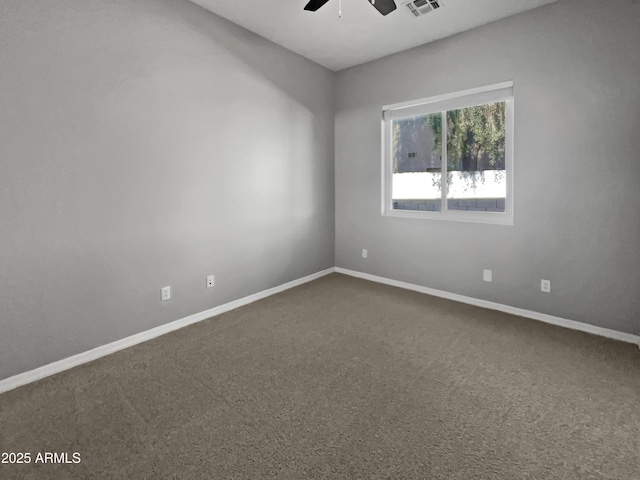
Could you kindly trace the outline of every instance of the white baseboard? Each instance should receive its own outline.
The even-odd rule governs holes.
[[[5,379],[0,381],[0,393],[2,393],[86,363],[179,329],[215,316],[314,280],[334,272],[333,267],[307,276],[251,295],[183,318],[93,349]]]
[[[335,272],[367,280],[431,295],[489,309],[508,313],[536,320],[574,330],[585,332],[637,345],[640,349],[640,336],[596,326],[580,322],[520,308],[447,292],[418,285],[369,274],[342,268],[336,267]]]

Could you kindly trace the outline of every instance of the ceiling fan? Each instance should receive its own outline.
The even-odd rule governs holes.
[[[394,0],[369,0],[367,1],[373,5],[383,16],[388,14],[397,9]],[[304,8],[304,10],[313,11],[317,11],[321,7],[326,4],[329,0],[310,0]]]

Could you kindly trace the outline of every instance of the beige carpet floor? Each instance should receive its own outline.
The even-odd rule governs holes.
[[[640,476],[640,352],[637,347],[509,315],[335,274],[27,386],[0,395],[0,452],[79,452],[80,464],[0,465],[0,479],[151,478],[218,479],[492,479],[638,480]]]

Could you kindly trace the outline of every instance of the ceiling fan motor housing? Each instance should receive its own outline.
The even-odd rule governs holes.
[[[386,15],[397,9],[397,7],[394,0],[367,0],[377,11],[383,15]],[[321,7],[325,5],[329,0],[310,0],[303,9],[310,11],[317,11]]]

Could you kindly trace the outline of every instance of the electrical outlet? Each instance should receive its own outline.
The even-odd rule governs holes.
[[[541,291],[546,293],[550,293],[551,289],[551,285],[550,280],[541,279]]]
[[[215,286],[215,277],[214,275],[210,275],[206,277],[206,286],[207,288],[211,288]]]
[[[368,257],[368,253],[367,249],[362,249],[362,256],[363,258],[367,258]]]
[[[171,297],[171,288],[170,286],[166,286],[166,287],[161,288],[161,299],[162,301],[166,301],[170,299]]]
[[[488,282],[492,282],[492,270],[486,269],[484,269],[483,272],[483,281]]]

